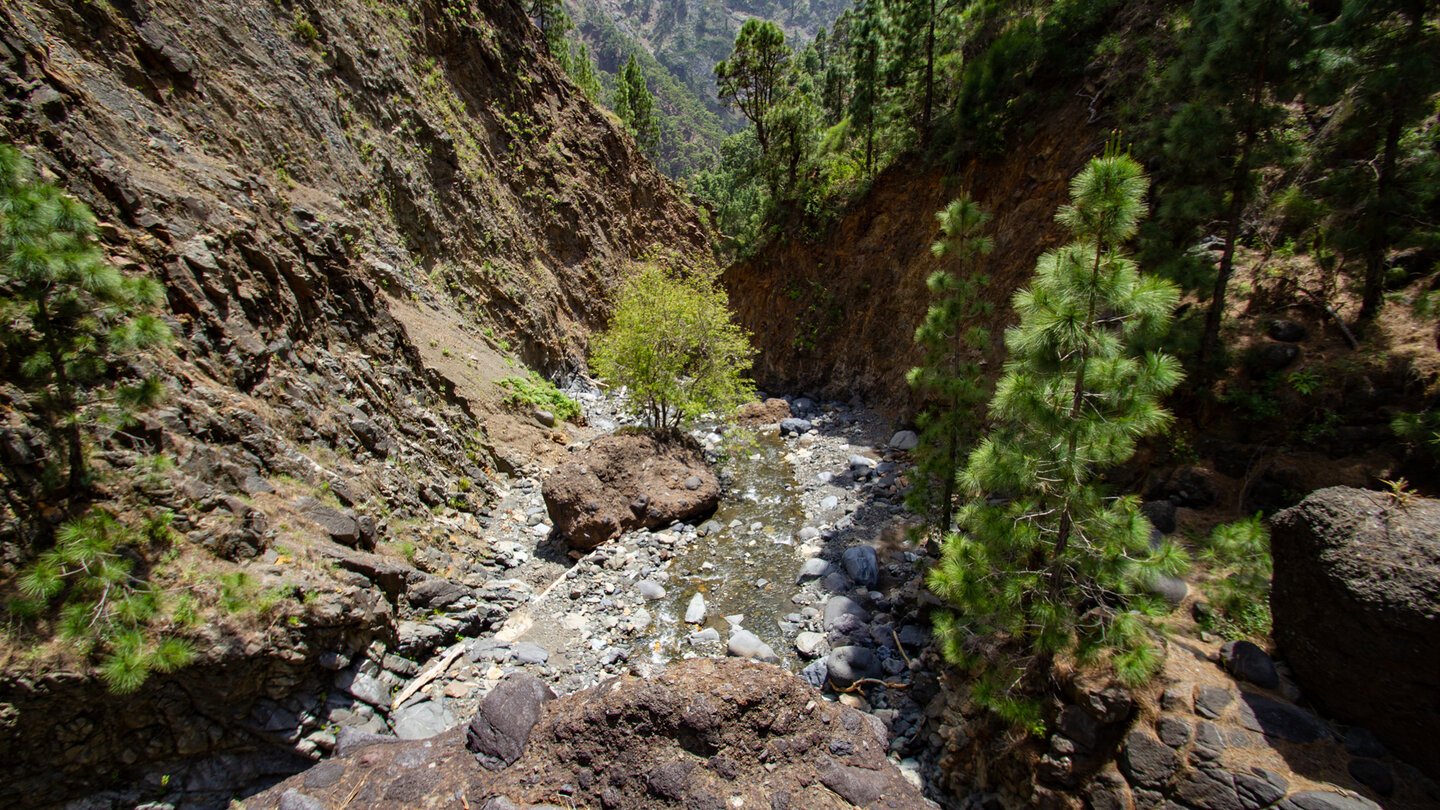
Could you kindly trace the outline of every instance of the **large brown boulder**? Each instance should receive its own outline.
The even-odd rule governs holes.
[[[1276,641],[1306,693],[1331,716],[1369,728],[1399,756],[1440,777],[1440,501],[1416,498],[1401,501],[1386,493],[1335,486],[1314,492],[1298,505],[1277,514],[1272,520],[1273,581],[1271,603]]]
[[[721,494],[719,481],[705,462],[703,452],[697,442],[678,431],[612,434],[595,440],[573,461],[564,464],[544,478],[542,490],[547,509],[557,531],[574,546],[590,549],[635,528],[657,528],[715,510]]]
[[[652,680],[625,676],[552,701],[546,689],[513,676],[485,698],[479,722],[489,729],[494,718],[508,718],[488,750],[506,752],[491,764],[510,763],[497,771],[482,767],[466,749],[465,732],[458,728],[428,739],[348,748],[336,757],[245,801],[246,808],[265,810],[287,807],[403,809],[469,807],[473,810],[556,806],[637,810],[743,807],[747,808],[935,810],[889,759],[884,726],[873,717],[823,699],[809,684],[778,667],[735,659],[692,659],[676,665]]]

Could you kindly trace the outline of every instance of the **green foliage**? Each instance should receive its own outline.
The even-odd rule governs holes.
[[[526,404],[535,406],[551,412],[558,418],[567,421],[572,421],[579,418],[581,411],[579,404],[559,390],[556,386],[533,371],[529,371],[525,377],[514,376],[501,379],[496,383],[510,392],[506,399],[509,404]]]
[[[0,363],[7,379],[27,393],[33,413],[49,436],[56,456],[65,458],[68,490],[75,495],[85,488],[87,475],[83,444],[85,427],[101,421],[120,426],[128,424],[136,411],[155,402],[162,392],[158,379],[150,378],[133,385],[107,389],[105,380],[115,362],[136,351],[165,344],[171,337],[167,325],[148,311],[163,300],[163,287],[150,277],[126,277],[107,261],[94,242],[97,221],[86,205],[51,185],[36,181],[31,165],[15,148],[0,143]],[[43,481],[17,496],[40,499],[51,493]],[[8,473],[3,482],[7,488],[23,487],[24,482]]]
[[[930,247],[938,258],[954,257],[958,272],[938,269],[926,280],[933,301],[913,340],[925,350],[923,365],[911,369],[906,377],[910,385],[926,396],[926,403],[917,417],[920,441],[915,450],[919,479],[906,500],[913,512],[929,515],[935,528],[942,534],[950,530],[956,479],[965,449],[975,437],[977,426],[975,408],[985,398],[985,378],[977,359],[988,344],[988,333],[973,324],[991,310],[978,296],[988,278],[975,270],[976,259],[991,252],[994,240],[980,233],[990,216],[966,196],[960,196],[936,214],[942,236]]]
[[[144,683],[151,671],[171,672],[190,663],[195,653],[188,641],[170,636],[161,636],[154,625],[161,615],[161,594],[132,573],[132,560],[122,549],[142,546],[149,540],[148,533],[125,526],[99,509],[62,525],[54,548],[40,555],[22,571],[17,583],[23,599],[10,602],[11,617],[26,622],[38,620],[48,608],[58,608],[57,632],[61,638],[82,649],[101,651],[100,672],[111,691],[120,694],[133,692]],[[176,609],[192,610],[194,605],[188,603]]]
[[[747,334],[731,321],[727,302],[715,272],[696,271],[687,276],[675,275],[656,265],[645,265],[621,288],[609,329],[595,341],[591,363],[597,375],[613,386],[625,386],[631,411],[657,429],[677,426],[681,419],[712,411],[726,414],[755,396],[753,386],[743,375],[755,353]]]
[[[303,9],[296,8],[293,15],[292,24],[292,29],[296,36],[308,45],[314,45],[319,40],[319,32]]]
[[[1105,496],[1096,475],[1129,459],[1139,439],[1164,431],[1171,418],[1158,402],[1182,377],[1175,359],[1156,352],[1136,353],[1134,345],[1166,329],[1179,294],[1173,285],[1141,274],[1119,246],[1136,232],[1148,183],[1139,165],[1127,156],[1096,158],[1071,182],[1072,201],[1056,214],[1076,240],[1041,257],[1029,288],[1017,292],[1013,303],[1021,323],[1005,332],[1010,356],[990,404],[990,417],[999,425],[971,453],[961,481],[975,496],[958,514],[959,531],[945,537],[941,561],[928,575],[929,586],[950,604],[954,613],[936,625],[950,660],[976,667],[993,708],[1021,698],[1044,676],[1054,655],[1073,654],[1083,663],[1106,659],[1118,677],[1131,684],[1148,679],[1160,661],[1141,616],[1149,604],[1136,597],[1144,576],[1178,573],[1187,565],[1183,553],[1170,545],[1152,553],[1149,544],[1151,528],[1134,497]],[[1000,653],[974,655],[985,644],[999,645]]]
[[[660,139],[660,130],[653,97],[649,91],[643,74],[633,52],[617,80],[615,111],[648,156],[654,157],[659,147]]]
[[[1216,527],[1198,557],[1210,567],[1210,580],[1203,586],[1211,603],[1211,610],[1202,621],[1203,628],[1228,638],[1264,638],[1270,631],[1269,593],[1272,570],[1268,532],[1260,514],[1248,519]]]
[[[752,18],[746,21],[738,32],[730,59],[718,62],[714,69],[719,99],[726,105],[737,107],[753,125],[762,154],[769,150],[769,128],[767,119],[781,89],[781,79],[792,56],[791,50],[786,46],[784,33],[775,23]]]
[[[1426,454],[1435,459],[1440,459],[1440,409],[1426,412],[1401,412],[1392,419],[1390,426],[1393,433],[1406,443],[1411,452]]]
[[[548,53],[566,73],[571,73],[573,69],[570,46],[566,36],[573,26],[560,0],[530,0],[528,12],[540,30],[545,41]]]

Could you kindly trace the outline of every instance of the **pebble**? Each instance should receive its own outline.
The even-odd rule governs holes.
[[[707,606],[704,598],[702,594],[697,592],[690,601],[687,607],[684,619],[686,623],[695,624],[702,624],[705,620],[707,613]]]
[[[637,589],[642,597],[648,601],[652,601],[663,599],[666,594],[666,590],[656,582],[648,580],[641,580],[637,585]]]

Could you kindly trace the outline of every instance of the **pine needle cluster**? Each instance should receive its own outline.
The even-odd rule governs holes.
[[[1105,660],[1126,683],[1144,682],[1161,664],[1142,614],[1149,606],[1139,587],[1145,575],[1183,571],[1188,561],[1173,545],[1151,550],[1151,528],[1134,497],[1108,497],[1098,479],[1100,472],[1130,458],[1139,439],[1162,431],[1171,419],[1158,401],[1182,379],[1178,362],[1163,353],[1135,351],[1136,344],[1166,330],[1179,295],[1174,285],[1142,274],[1120,246],[1133,236],[1144,213],[1148,178],[1128,155],[1096,158],[1071,182],[1072,201],[1056,214],[1075,240],[1042,256],[1030,285],[1012,300],[1020,323],[1005,333],[1009,359],[990,405],[990,418],[999,424],[971,453],[960,480],[975,496],[957,515],[959,531],[945,538],[942,559],[929,576],[929,585],[954,608],[936,623],[948,659],[981,670],[975,696],[1011,721],[1028,727],[1038,719],[1038,703],[1025,699],[1026,688],[1061,654],[1074,655],[1084,664]],[[980,654],[997,646],[1010,652]]]
[[[146,538],[99,509],[62,525],[54,548],[40,555],[23,570],[17,584],[22,598],[12,600],[8,607],[11,617],[27,621],[35,620],[53,607],[58,607],[57,635],[83,652],[101,652],[100,671],[110,689],[119,695],[139,689],[152,671],[171,672],[188,664],[194,657],[193,647],[183,639],[157,634],[156,622],[165,622],[161,593],[133,573],[134,561],[123,549],[140,546]]]

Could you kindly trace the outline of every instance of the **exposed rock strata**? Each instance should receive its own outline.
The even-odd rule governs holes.
[[[759,807],[824,810],[856,807],[910,809],[934,808],[885,757],[886,743],[860,712],[822,700],[817,692],[778,667],[734,660],[693,659],[649,680],[625,676],[547,703],[533,699],[537,692],[519,678],[516,691],[497,688],[486,701],[506,702],[487,711],[492,717],[519,717],[539,708],[538,722],[505,724],[509,729],[529,732],[503,741],[503,748],[518,742],[523,751],[509,766],[494,772],[481,767],[464,747],[464,731],[457,729],[424,741],[381,745],[360,749],[291,779],[246,802],[250,810],[270,810],[308,797],[322,807],[357,806],[384,809],[455,806],[457,797],[471,808],[547,805],[624,809]]]

